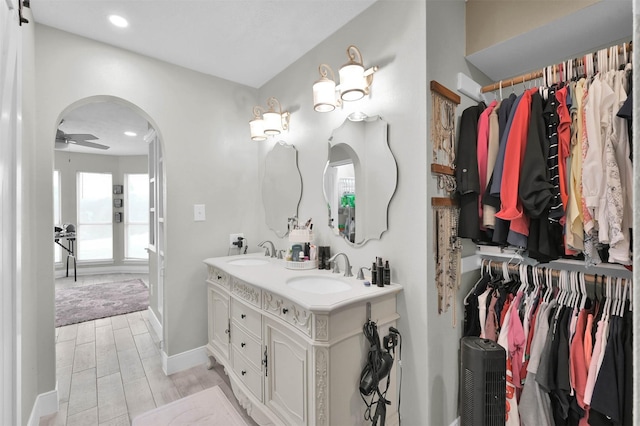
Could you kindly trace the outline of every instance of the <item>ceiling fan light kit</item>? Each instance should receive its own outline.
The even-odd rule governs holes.
[[[89,141],[98,140],[97,136],[90,134],[68,134],[63,131],[58,129],[56,133],[55,146],[58,149],[64,149],[68,148],[70,144],[92,148],[98,149],[105,150],[109,149],[109,146]]]

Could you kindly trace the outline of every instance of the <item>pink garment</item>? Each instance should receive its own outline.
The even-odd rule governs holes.
[[[591,361],[589,367],[586,385],[585,384],[584,401],[584,405],[590,405],[597,376],[598,365],[598,361],[600,354],[604,349],[602,346],[602,336],[604,325],[603,320],[599,320],[596,335],[596,341],[595,343]]]
[[[521,390],[523,386],[521,375],[523,358],[526,342],[523,326],[518,313],[518,309],[524,292],[518,292],[518,293],[512,304],[510,325],[508,338],[509,346],[509,351],[511,358],[511,362],[513,377],[513,382],[517,389]]]
[[[495,99],[481,114],[478,121],[477,152],[477,157],[479,177],[480,189],[478,207],[479,205],[479,222],[481,230],[485,230],[483,223],[483,214],[482,197],[486,188],[487,182],[486,176],[487,170],[489,136],[489,116],[497,104]]]
[[[558,101],[558,106],[557,110],[560,121],[557,129],[558,137],[558,147],[559,159],[558,161],[560,193],[564,211],[567,212],[568,197],[569,199],[567,184],[566,160],[570,153],[570,148],[571,130],[570,132],[571,120],[570,115],[566,104],[567,90],[567,86],[566,86],[556,91],[556,97]]]
[[[587,317],[587,321],[585,329],[584,341],[583,345],[586,365],[590,366],[593,350],[592,331],[594,315],[590,312]]]
[[[579,406],[584,409],[585,408],[584,399],[584,394],[587,382],[589,366],[585,361],[584,340],[584,335],[586,331],[586,326],[588,314],[586,310],[583,309],[578,316],[575,334],[570,346],[570,356],[569,361],[570,371],[570,375],[572,386],[575,392],[576,400]]]

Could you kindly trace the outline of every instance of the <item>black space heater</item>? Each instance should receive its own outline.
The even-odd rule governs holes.
[[[506,388],[506,353],[503,347],[493,341],[476,337],[462,337],[461,343],[460,396],[460,426],[503,426],[505,422]]]

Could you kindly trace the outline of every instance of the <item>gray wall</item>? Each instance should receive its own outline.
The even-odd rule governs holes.
[[[430,282],[428,286],[427,320],[429,325],[429,372],[426,382],[430,396],[427,400],[430,407],[429,424],[438,425],[449,425],[457,416],[458,358],[459,340],[462,332],[463,312],[462,300],[477,278],[476,272],[463,275],[455,307],[450,308],[448,314],[438,315],[436,302],[437,292],[434,284]],[[456,91],[457,73],[462,72],[480,84],[492,83],[464,59],[465,45],[465,0],[431,0],[427,2],[427,79],[437,81],[452,90]],[[456,111],[458,118],[464,109],[477,103],[461,94],[461,102]],[[437,180],[429,175],[427,193],[431,196],[436,194]],[[429,270],[433,270],[435,263],[432,256],[428,256]],[[432,223],[432,214],[430,208],[427,215],[427,222]],[[428,117],[431,113],[430,99],[427,105]],[[432,237],[429,235],[427,245],[432,247]],[[431,163],[431,150],[428,150],[428,163]],[[465,241],[467,248],[471,246],[470,241]]]
[[[414,1],[379,1],[320,44],[260,89],[260,100],[275,94],[286,108],[296,108],[291,118],[291,131],[281,136],[286,142],[294,144],[298,150],[298,159],[303,181],[303,192],[298,215],[303,221],[312,216],[317,243],[332,245],[332,253],[345,252],[355,267],[370,266],[377,255],[390,260],[393,281],[405,286],[398,302],[400,317],[399,328],[403,336],[403,360],[404,370],[402,388],[403,423],[410,425],[426,424],[431,409],[441,413],[443,408],[426,403],[432,398],[427,380],[432,370],[441,370],[441,363],[433,362],[429,353],[431,326],[427,305],[435,306],[435,298],[429,294],[432,287],[432,268],[427,268],[431,244],[427,202],[428,189],[426,96],[428,92],[426,60],[427,34],[425,5],[432,2]],[[350,112],[362,111],[369,115],[379,115],[389,123],[388,141],[398,165],[398,185],[388,211],[389,229],[380,240],[374,240],[359,248],[353,248],[331,233],[326,223],[327,212],[322,190],[323,171],[328,155],[327,141],[334,129],[341,125]],[[355,44],[362,53],[365,67],[379,65],[380,69],[375,75],[370,97],[354,103],[345,103],[345,108],[322,114],[314,111],[312,105],[312,85],[319,77],[317,69],[320,63],[328,63],[335,72],[347,61],[346,47]],[[274,240],[279,248],[285,248],[288,242],[277,237],[264,225],[263,213],[259,219],[261,237]],[[260,175],[264,173],[264,157],[275,141],[260,143]],[[460,2],[461,19],[464,28],[464,2]],[[451,383],[445,391],[454,394],[455,385]],[[395,405],[398,399],[395,395],[390,397]],[[451,414],[445,417],[450,422],[455,417]],[[461,39],[464,44],[464,32],[460,32]],[[456,343],[449,349],[455,353]]]
[[[114,185],[118,184],[124,185],[124,174],[139,173],[147,173],[148,165],[147,156],[117,156],[77,153],[62,151],[55,151],[54,168],[60,171],[61,189],[61,217],[62,223],[71,223],[77,226],[77,172],[111,173]],[[118,272],[123,269],[116,269],[127,264],[124,260],[124,222],[119,223],[113,223],[113,263],[108,265],[114,267],[114,272]],[[84,267],[92,265],[87,262],[78,265],[79,274]],[[114,209],[114,211],[124,212],[124,209]],[[64,264],[66,258],[63,253],[62,259]],[[57,269],[63,269],[63,265],[59,265]],[[98,264],[104,265],[104,262]]]
[[[165,217],[167,225],[166,245],[164,349],[169,357],[206,344],[206,298],[202,298],[206,276],[203,259],[227,254],[229,232],[243,232],[248,236],[256,234],[255,210],[260,209],[257,170],[257,145],[249,140],[247,123],[256,100],[256,90],[142,56],[44,26],[36,24],[36,73],[37,109],[35,167],[30,170],[35,176],[41,206],[30,218],[39,231],[35,237],[39,243],[33,253],[33,263],[42,276],[42,283],[52,283],[53,257],[50,239],[52,202],[51,193],[53,162],[52,140],[60,118],[69,110],[98,97],[108,96],[125,103],[143,116],[158,131],[164,147],[167,205]],[[49,291],[39,299],[39,314],[43,332],[53,334],[53,293]],[[193,204],[206,204],[208,219],[204,222],[193,222]],[[52,363],[55,358],[52,345],[39,352]],[[54,368],[42,372],[49,375],[52,390]]]
[[[34,29],[32,25],[23,25],[19,31],[22,37],[22,117],[21,174],[21,191],[18,195],[21,214],[19,218],[21,253],[16,253],[19,260],[17,275],[19,280],[17,287],[19,326],[18,335],[20,395],[22,423],[27,422],[38,394],[50,391],[55,388],[55,362],[53,320],[53,279],[52,272],[53,248],[51,242],[51,223],[36,220],[52,203],[51,185],[44,192],[40,181],[38,156],[37,137],[35,129],[37,124],[36,111],[37,100],[35,86]],[[40,259],[49,259],[49,263],[44,265],[38,264],[35,253],[39,253]],[[29,8],[22,12],[33,23]],[[41,243],[38,236],[46,236],[47,244]]]

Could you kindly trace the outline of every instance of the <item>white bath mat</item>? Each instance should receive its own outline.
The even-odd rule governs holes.
[[[229,401],[218,385],[210,388],[139,415],[133,421],[132,426],[176,426],[180,425],[235,426],[248,426]]]

